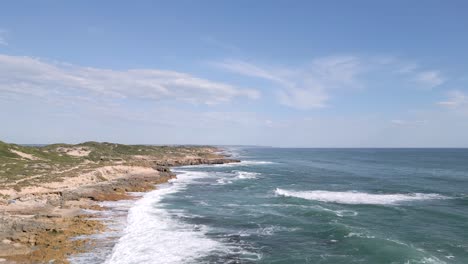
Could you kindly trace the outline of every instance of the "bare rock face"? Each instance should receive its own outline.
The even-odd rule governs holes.
[[[31,253],[32,251],[33,250],[29,247],[18,243],[5,243],[1,242],[0,245],[0,257],[6,257],[12,255],[26,255]],[[5,263],[6,259],[4,259]]]
[[[157,165],[152,168],[155,170],[161,172],[170,172],[170,171],[169,167],[165,166]]]
[[[155,174],[133,175],[128,177],[116,179],[111,181],[100,183],[95,185],[87,186],[64,192],[62,197],[66,201],[73,200],[77,201],[83,198],[90,199],[94,201],[103,201],[127,199],[130,197],[125,192],[142,192],[154,189],[154,185],[166,182],[170,179],[175,178],[175,175],[168,168],[164,169],[160,168],[161,172],[155,171]]]
[[[2,224],[0,226],[0,238],[3,242],[8,241],[26,243],[28,243],[31,238],[38,232],[42,230],[50,229],[51,227],[44,223],[37,221],[33,219],[16,218],[5,216],[3,216],[1,220]],[[6,244],[11,244],[10,242]]]

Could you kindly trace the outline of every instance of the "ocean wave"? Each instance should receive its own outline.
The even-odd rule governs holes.
[[[206,237],[206,227],[187,224],[172,217],[171,212],[162,207],[159,203],[165,195],[174,193],[182,189],[196,178],[207,177],[207,173],[195,172],[187,172],[179,175],[177,180],[173,181],[170,185],[148,193],[141,199],[135,203],[135,206],[130,209],[127,220],[128,223],[123,235],[114,247],[112,253],[104,263],[111,264],[150,263],[183,263],[188,261],[192,261],[196,258],[204,256],[215,250],[225,250],[222,243]]]
[[[436,199],[446,199],[448,197],[437,194],[411,193],[412,194],[373,194],[361,192],[338,192],[318,190],[312,191],[294,191],[277,188],[274,193],[279,196],[302,198],[302,199],[345,204],[366,204],[385,205],[396,204],[401,202],[416,201]]]
[[[247,160],[239,162],[242,164],[251,165],[263,165],[272,164],[276,164],[275,162],[267,161],[260,161],[250,160]]]
[[[381,243],[385,243],[394,244],[398,247],[406,248],[410,252],[412,252],[411,256],[404,263],[425,264],[446,264],[446,262],[433,255],[422,248],[416,247],[412,244],[403,242],[396,239],[385,237],[381,237],[369,234],[368,232],[351,232],[344,236],[345,239],[351,239],[355,238],[362,239],[370,239],[374,240],[374,244],[381,245]],[[447,255],[446,258],[450,259]]]
[[[270,225],[263,227],[259,227],[255,232],[255,234],[265,236],[271,236],[278,232],[292,232],[297,231],[302,229],[300,228],[290,228],[277,225]]]
[[[236,178],[239,179],[256,179],[259,174],[260,176],[260,173],[252,172],[239,171],[235,171],[236,175],[237,175]]]
[[[221,178],[216,180],[218,186],[219,185],[224,185],[233,183],[232,181],[225,178]]]
[[[261,173],[252,172],[240,171],[233,171],[233,173],[227,174],[223,176],[226,176],[218,179],[217,179],[215,184],[212,185],[222,185],[231,184],[235,181],[240,180],[253,179],[257,179],[257,176],[261,174]]]
[[[356,232],[349,232],[351,233],[347,233],[349,234],[344,237],[346,238],[350,238],[354,237],[361,238],[367,238],[372,239],[377,237],[374,236]]]
[[[200,168],[221,167],[232,167],[247,166],[266,165],[276,164],[275,162],[267,161],[260,161],[248,160],[244,160],[240,162],[229,163],[219,164],[211,164],[193,165],[181,166],[177,168],[189,168],[193,167]]]
[[[100,205],[109,209],[101,211],[87,210],[88,212],[92,212],[93,214],[91,219],[101,221],[105,224],[107,228],[106,232],[81,236],[73,238],[78,240],[85,239],[89,239],[93,240],[93,245],[96,245],[90,251],[82,252],[71,256],[67,259],[71,262],[69,263],[78,264],[103,263],[111,252],[117,239],[123,235],[123,231],[125,228],[128,210],[134,205],[135,200],[121,200],[117,201],[109,201],[99,202]],[[131,193],[129,194],[137,196],[143,194],[137,193]]]
[[[335,214],[340,217],[357,216],[358,214],[358,212],[349,210],[338,210],[333,212],[335,213]]]

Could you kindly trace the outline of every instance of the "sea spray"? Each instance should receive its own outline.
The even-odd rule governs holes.
[[[165,209],[160,200],[167,195],[172,194],[177,192],[186,185],[195,179],[207,176],[206,173],[198,172],[187,172],[178,175],[178,179],[158,189],[148,193],[130,209],[128,217],[128,224],[123,235],[115,246],[112,253],[105,263],[110,264],[151,263],[183,263],[203,256],[212,251],[224,247],[221,243],[206,237],[203,230],[200,226],[194,226],[177,220],[171,214],[170,210]]]
[[[281,196],[301,198],[308,200],[314,200],[324,202],[329,202],[345,204],[362,204],[385,205],[393,204],[410,201],[417,201],[435,199],[446,199],[447,197],[437,194],[412,193],[410,194],[374,194],[350,191],[344,192],[325,191],[321,190],[305,191],[300,191],[288,190],[277,188],[275,191],[276,194]]]

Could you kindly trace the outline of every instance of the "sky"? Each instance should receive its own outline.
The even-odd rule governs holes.
[[[44,144],[62,142],[104,141],[131,144],[180,144],[253,145],[287,147],[468,147],[468,1],[270,1],[263,0],[253,1],[28,1],[2,1],[0,12],[0,140],[15,143]]]

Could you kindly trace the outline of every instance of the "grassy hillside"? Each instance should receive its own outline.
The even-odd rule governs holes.
[[[41,182],[57,181],[65,177],[72,177],[78,173],[98,167],[115,164],[134,164],[146,158],[162,160],[167,159],[172,159],[190,155],[205,158],[213,156],[212,148],[207,147],[189,146],[158,146],[136,145],[127,145],[110,143],[88,142],[74,145],[66,144],[55,144],[44,146],[23,146],[14,144],[10,144],[0,141],[0,188],[9,186],[19,188]]]

